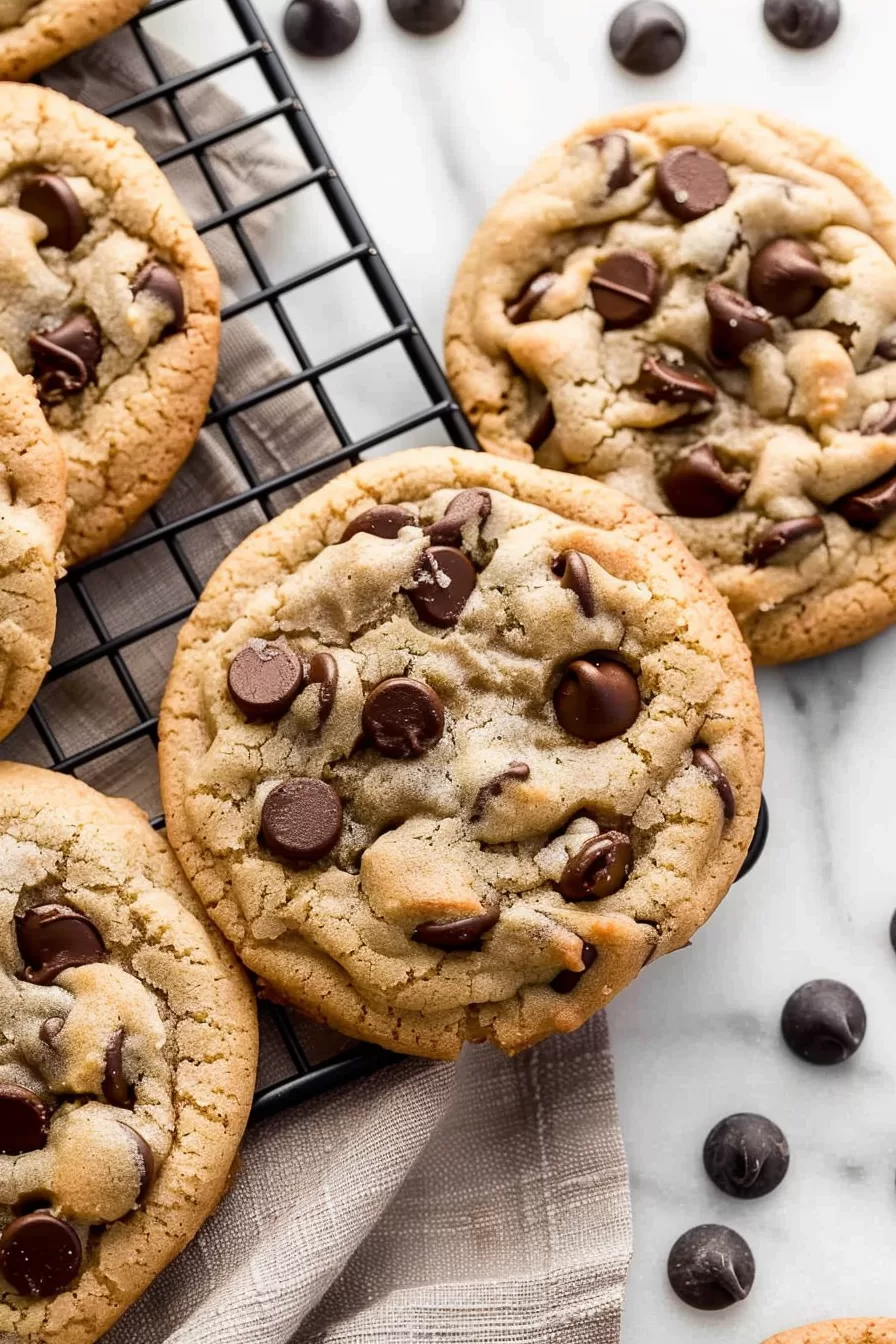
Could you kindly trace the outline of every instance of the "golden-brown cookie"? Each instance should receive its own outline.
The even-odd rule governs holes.
[[[23,80],[113,31],[133,17],[143,8],[148,0],[0,0],[0,79]]]
[[[896,1344],[896,1318],[863,1318],[822,1322],[782,1333],[767,1340],[765,1344]]]
[[[491,1040],[509,1053],[582,1023],[636,976],[648,959],[683,946],[726,893],[751,842],[760,797],[762,729],[748,652],[723,601],[668,526],[628,499],[594,482],[454,449],[420,449],[351,470],[253,534],[219,568],[182,633],[160,719],[160,763],[170,838],[206,906],[248,966],[276,993],[341,1030],[411,1053],[453,1058],[466,1040]]]

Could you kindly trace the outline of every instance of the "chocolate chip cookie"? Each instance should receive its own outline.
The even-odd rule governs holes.
[[[219,568],[181,636],[160,720],[161,774],[170,838],[208,910],[270,993],[347,1032],[410,1053],[450,1059],[468,1041],[491,1040],[509,1053],[581,1024],[633,978],[650,958],[682,947],[724,896],[742,862],[758,816],[763,751],[760,719],[748,652],[720,595],[667,526],[627,498],[595,482],[453,449],[421,449],[366,464],[340,477],[249,537]]]
[[[601,479],[669,519],[694,554],[708,566],[759,662],[774,663],[815,655],[860,641],[891,625],[896,614],[896,204],[864,168],[827,137],[743,110],[669,106],[629,110],[586,127],[544,156],[492,211],[477,234],[459,275],[447,322],[447,362],[455,388],[488,451]]]
[[[47,417],[68,457],[71,510],[64,542],[69,560],[82,560],[109,545],[158,498],[194,444],[215,379],[220,326],[218,281],[212,262],[168,184],[130,132],[54,91],[33,86],[0,85],[0,345],[23,373],[32,373]]]
[[[866,1318],[823,1322],[779,1334],[767,1340],[765,1344],[896,1344],[896,1318]]]
[[[92,1344],[192,1237],[222,1197],[248,1114],[255,1077],[257,1028],[253,994],[230,950],[209,923],[166,843],[132,804],[105,798],[71,778],[4,762],[0,768],[0,989],[3,1031],[0,1052],[0,1338],[59,1344]]]
[[[66,460],[41,411],[31,379],[20,375],[8,357],[0,351],[0,738],[4,737],[18,724],[34,698],[47,671],[55,629],[57,557],[66,521]]]
[[[0,79],[23,80],[113,31],[139,12],[148,0],[0,0]]]

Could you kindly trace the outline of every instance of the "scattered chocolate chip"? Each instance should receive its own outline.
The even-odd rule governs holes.
[[[890,930],[890,938],[892,947],[896,952],[896,911],[891,919]]]
[[[554,705],[557,718],[562,727],[573,736],[586,741],[601,743],[622,735],[633,725],[641,711],[640,691],[636,677],[626,666],[608,657],[593,655],[588,659],[577,659],[564,670],[554,696]]]
[[[614,894],[625,885],[633,864],[633,852],[630,838],[621,832],[608,831],[590,838],[568,861],[559,882],[560,892],[567,901],[575,902],[599,900]]]
[[[306,675],[305,663],[284,644],[259,640],[254,640],[237,653],[230,666],[228,674],[228,688],[232,700],[248,720],[273,721],[284,715],[304,687]]]
[[[518,325],[528,321],[541,299],[553,285],[559,277],[554,271],[547,271],[537,275],[526,284],[518,295],[515,300],[507,304],[505,309],[506,315],[511,323]]]
[[[882,337],[878,343],[874,351],[875,355],[884,360],[888,361],[892,361],[896,360],[896,333],[891,333]]]
[[[178,278],[171,268],[157,261],[152,261],[142,268],[133,282],[132,291],[135,297],[141,293],[146,293],[172,311],[172,318],[165,331],[180,331],[184,328],[186,312],[182,286]]]
[[[54,330],[32,334],[29,339],[29,346],[34,360],[33,375],[43,401],[49,404],[56,404],[68,396],[82,393],[89,383],[93,382],[102,356],[102,340],[99,327],[87,314],[77,313]]]
[[[549,399],[544,405],[527,437],[527,443],[535,450],[541,448],[556,428],[556,419],[552,404]]]
[[[814,253],[806,243],[795,239],[780,238],[765,245],[752,260],[749,271],[748,286],[751,299],[773,314],[793,319],[803,315],[816,305],[821,296],[830,286],[830,282],[819,265]]]
[[[121,1127],[134,1141],[136,1147],[138,1162],[142,1173],[140,1186],[136,1202],[137,1207],[143,1204],[155,1180],[156,1168],[155,1158],[152,1150],[142,1135],[128,1125],[119,1122]]]
[[[578,599],[583,614],[589,619],[594,617],[596,608],[589,572],[585,559],[578,551],[568,550],[558,555],[552,564],[552,572],[561,579],[561,587],[572,591]]]
[[[734,817],[736,809],[736,802],[734,792],[726,775],[706,747],[698,745],[693,748],[692,755],[692,761],[709,779],[717,791],[722,802],[725,819],[730,821]]]
[[[66,252],[72,251],[87,232],[88,224],[79,200],[65,178],[55,174],[38,174],[25,183],[20,193],[19,204],[20,209],[40,219],[47,228],[47,236],[39,246],[57,248]]]
[[[857,492],[843,497],[832,506],[850,525],[863,531],[872,531],[896,511],[896,471]]]
[[[421,621],[439,628],[448,628],[456,624],[476,586],[476,572],[471,562],[463,552],[453,547],[437,545],[425,550],[415,574],[415,587],[406,593]]]
[[[341,800],[333,787],[324,781],[311,778],[299,777],[285,781],[268,794],[262,807],[261,832],[265,844],[272,853],[297,862],[313,862],[327,855],[338,842],[342,831],[343,811]]]
[[[590,283],[595,309],[610,327],[632,326],[648,319],[655,310],[659,295],[660,273],[658,265],[648,253],[633,248],[614,252],[597,265]]]
[[[809,1063],[822,1066],[839,1064],[850,1058],[859,1048],[864,1038],[867,1022],[864,1006],[853,990],[844,984],[831,980],[820,979],[805,984],[788,999],[782,1014],[781,1028],[785,1041],[793,1052]]]
[[[657,193],[662,204],[673,217],[685,222],[691,222],[719,208],[728,200],[732,189],[725,169],[718,159],[706,151],[693,146],[678,146],[667,153],[657,166],[656,175]]]
[[[460,16],[464,8],[465,0],[388,0],[388,5],[391,16],[400,27],[415,35],[429,36],[440,33],[454,24]]]
[[[683,53],[687,39],[686,25],[678,12],[669,5],[655,0],[633,0],[617,13],[610,28],[609,39],[610,50],[617,63],[630,72],[643,75],[660,74],[675,65]]]
[[[401,677],[384,680],[368,695],[362,714],[362,725],[365,735],[382,754],[394,759],[406,759],[418,757],[437,744],[443,735],[445,723],[444,709],[438,695],[428,685],[409,678]]]
[[[745,552],[743,559],[744,563],[763,568],[770,564],[797,564],[824,542],[826,534],[824,522],[820,516],[812,515],[807,517],[787,520],[774,524],[761,534]]]
[[[134,1099],[133,1093],[124,1072],[122,1054],[125,1030],[119,1029],[111,1037],[106,1048],[104,1074],[102,1088],[104,1098],[111,1105],[124,1108],[132,1106]]]
[[[718,282],[712,282],[706,288],[705,299],[711,321],[711,353],[718,363],[728,366],[736,365],[745,350],[759,340],[767,340],[771,338],[770,314],[764,309],[756,306],[739,293]]]
[[[345,543],[359,533],[390,540],[396,539],[403,528],[410,526],[416,526],[417,520],[410,512],[400,506],[387,504],[372,507],[354,518],[348,525],[341,536],[339,544]]]
[[[711,445],[702,444],[675,463],[662,481],[666,496],[675,512],[684,517],[700,518],[719,517],[731,511],[745,492],[749,483],[749,474],[744,471],[729,471],[724,468]]]
[[[18,947],[25,965],[22,978],[32,984],[49,984],[63,971],[70,968],[104,961],[106,953],[102,938],[93,923],[85,916],[72,908],[58,904],[45,904],[31,908],[15,919]]]
[[[476,823],[482,820],[490,801],[497,798],[501,795],[506,784],[515,781],[524,781],[529,779],[531,771],[529,766],[522,762],[511,762],[507,769],[497,776],[478,791],[471,814],[471,822]]]
[[[800,49],[813,49],[827,42],[838,28],[840,20],[840,0],[765,0],[763,13],[766,26],[775,39],[790,47]]]
[[[629,142],[626,136],[618,132],[610,132],[593,139],[590,143],[604,159],[610,160],[607,178],[607,190],[612,193],[629,185],[636,179]]]
[[[291,0],[284,17],[284,34],[291,47],[300,54],[311,57],[322,58],[339,55],[350,47],[358,36],[361,24],[361,14],[356,0]]]
[[[890,401],[885,410],[863,425],[862,434],[868,436],[880,434],[889,434],[896,433],[896,401]]]
[[[430,525],[425,530],[432,544],[460,548],[463,540],[463,531],[472,523],[477,523],[477,533],[489,517],[492,510],[492,497],[486,489],[472,488],[459,492],[449,503],[442,519]]]
[[[319,725],[323,725],[328,719],[333,707],[338,686],[339,672],[337,662],[333,655],[325,651],[319,651],[312,656],[308,673],[309,684],[319,684]]]
[[[80,1238],[72,1226],[47,1212],[39,1211],[16,1219],[5,1227],[0,1238],[0,1270],[16,1292],[29,1297],[43,1297],[61,1293],[74,1279],[81,1269],[82,1249]]]
[[[759,815],[752,839],[745,859],[735,881],[739,881],[747,876],[757,864],[763,853],[768,840],[769,830],[769,813],[767,804],[763,794],[761,798]]]
[[[565,995],[574,991],[587,971],[596,962],[598,954],[597,950],[592,944],[582,941],[581,957],[583,964],[583,970],[578,972],[566,969],[560,972],[551,982],[551,988],[557,993]]]
[[[446,950],[477,951],[481,949],[481,942],[483,935],[496,925],[501,912],[497,909],[482,915],[445,922],[432,921],[419,924],[412,934],[412,940],[430,946]]]
[[[717,388],[697,367],[689,363],[673,363],[658,356],[648,356],[643,362],[636,387],[648,400],[656,402],[666,401],[675,404],[703,401],[716,402]]]
[[[705,1141],[703,1153],[704,1167],[711,1181],[723,1192],[738,1199],[751,1200],[767,1196],[780,1185],[787,1173],[790,1161],[789,1145],[781,1129],[769,1119],[757,1114],[740,1113],[726,1117],[713,1128]]]
[[[42,1149],[45,1145],[49,1129],[49,1110],[39,1096],[29,1089],[11,1084],[0,1084],[0,1153],[15,1155]]]
[[[55,1040],[65,1024],[65,1019],[58,1016],[54,1016],[47,1019],[41,1026],[39,1032],[39,1038],[43,1043],[52,1048],[55,1046]]]
[[[755,1277],[755,1261],[748,1245],[738,1233],[724,1226],[708,1224],[693,1228],[678,1239],[670,1252],[668,1264],[668,1275],[671,1286],[680,1299],[695,1309],[713,1311],[723,1309],[746,1299],[752,1288]]]

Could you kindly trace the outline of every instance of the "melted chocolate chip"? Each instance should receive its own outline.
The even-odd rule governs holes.
[[[556,419],[551,400],[545,402],[529,434],[526,441],[533,450],[541,448],[553,432],[556,426]]]
[[[771,526],[748,548],[744,555],[744,563],[762,568],[770,564],[797,564],[824,542],[826,534],[824,522],[817,514],[806,517],[782,521]]]
[[[402,677],[384,680],[368,695],[362,714],[362,727],[367,738],[383,755],[395,759],[408,759],[421,756],[441,740],[445,724],[444,708],[436,692],[425,684],[409,678]]]
[[[571,993],[577,988],[584,975],[596,961],[598,954],[597,950],[592,944],[583,941],[581,952],[583,971],[562,970],[551,982],[551,988],[557,993],[564,995]]]
[[[699,768],[709,779],[715,788],[722,802],[725,819],[730,821],[734,817],[736,809],[736,802],[734,792],[726,775],[706,747],[699,745],[693,748],[692,757],[693,764]]]
[[[660,274],[658,265],[648,253],[634,249],[625,249],[613,253],[597,265],[590,283],[595,308],[609,327],[625,327],[643,322],[654,313],[659,296]]]
[[[650,75],[662,73],[676,64],[685,49],[687,34],[686,25],[678,12],[669,5],[658,0],[633,0],[618,12],[610,28],[609,43],[613,57],[621,66],[632,73]]]
[[[777,40],[790,47],[803,50],[815,48],[825,43],[837,30],[840,20],[840,0],[765,0],[763,12],[765,24],[770,32]]]
[[[507,769],[497,776],[478,791],[471,814],[471,821],[475,824],[482,820],[490,801],[499,797],[502,793],[506,784],[516,781],[524,781],[529,779],[531,771],[529,766],[522,762],[512,762]]]
[[[896,401],[892,401],[887,404],[886,409],[863,425],[862,430],[863,435],[870,436],[880,434],[889,434],[896,433]]]
[[[137,1157],[141,1173],[141,1182],[136,1202],[137,1207],[143,1204],[155,1180],[156,1170],[155,1158],[152,1150],[142,1135],[128,1125],[118,1122],[134,1141],[137,1153]]]
[[[620,832],[609,831],[588,839],[578,852],[569,858],[559,883],[560,892],[567,901],[576,902],[598,900],[615,894],[625,885],[633,864],[633,851],[629,837]]]
[[[456,624],[476,586],[476,571],[464,552],[452,547],[437,545],[425,550],[415,574],[416,587],[407,591],[407,595],[421,621],[439,628],[449,628]]]
[[[430,525],[425,530],[432,544],[457,548],[462,546],[464,529],[474,522],[477,526],[477,539],[482,526],[490,516],[492,509],[492,497],[486,489],[472,488],[459,492],[449,503],[442,519]]]
[[[0,1084],[0,1154],[17,1155],[41,1149],[45,1146],[49,1129],[49,1110],[39,1096],[30,1089],[10,1084]]]
[[[578,599],[583,614],[589,619],[594,617],[596,609],[589,571],[584,557],[578,551],[568,550],[558,555],[552,564],[552,572],[561,579],[561,587],[572,591]]]
[[[104,1098],[111,1105],[124,1108],[132,1106],[134,1101],[133,1093],[124,1072],[122,1054],[124,1035],[123,1029],[119,1029],[111,1037],[106,1048],[104,1074],[102,1088]]]
[[[73,967],[105,961],[106,956],[104,944],[98,930],[88,918],[74,909],[58,904],[46,904],[33,907],[15,919],[18,947],[25,965],[22,978],[32,984],[49,984],[63,971]]]
[[[554,271],[547,271],[537,275],[526,284],[515,299],[506,305],[505,311],[507,317],[511,323],[518,325],[528,321],[541,299],[553,285],[559,277]]]
[[[391,15],[395,22],[406,31],[415,35],[428,36],[440,33],[455,23],[461,16],[466,0],[388,0],[388,7]]]
[[[38,174],[23,185],[19,200],[19,208],[39,219],[46,225],[47,235],[39,246],[57,248],[66,252],[72,251],[87,232],[88,224],[79,200],[65,178],[55,174]]]
[[[736,365],[744,351],[759,340],[769,340],[772,335],[769,313],[764,309],[756,306],[739,293],[717,282],[713,282],[707,286],[705,298],[711,321],[711,352],[717,362],[726,366]]]
[[[813,308],[830,284],[810,247],[805,243],[796,239],[780,238],[765,245],[752,260],[749,271],[748,286],[751,299],[773,314],[793,319],[799,317]]]
[[[261,835],[268,849],[278,856],[298,862],[309,863],[324,857],[337,845],[342,831],[343,809],[340,798],[330,784],[318,779],[299,777],[283,782],[267,795],[262,809]]]
[[[308,673],[309,684],[319,684],[319,725],[322,726],[328,719],[332,710],[338,686],[339,673],[337,661],[330,652],[320,651],[312,655]]]
[[[102,338],[98,326],[87,314],[77,313],[54,330],[32,334],[28,341],[34,361],[33,374],[43,401],[49,404],[56,404],[69,396],[81,393],[95,378],[102,355]]]
[[[56,1038],[65,1025],[65,1019],[58,1016],[54,1016],[47,1019],[41,1026],[39,1032],[39,1037],[42,1042],[49,1047],[54,1048]]]
[[[593,147],[608,164],[607,187],[608,192],[612,193],[629,185],[636,179],[629,142],[626,136],[618,132],[609,132],[594,139],[590,142]]]
[[[643,362],[636,389],[652,402],[691,403],[702,401],[716,402],[717,388],[697,367],[689,363],[673,363],[658,356],[648,356]]]
[[[636,677],[622,664],[608,657],[596,654],[587,659],[574,660],[564,671],[554,695],[554,706],[558,721],[569,734],[582,740],[598,743],[608,741],[625,733],[635,722],[641,711],[640,691]]]
[[[755,1278],[755,1261],[748,1245],[738,1233],[724,1226],[708,1224],[696,1227],[682,1235],[671,1249],[668,1264],[668,1275],[671,1286],[680,1299],[693,1308],[710,1311],[721,1310],[746,1299],[752,1288]]]
[[[430,921],[417,926],[412,935],[412,940],[432,947],[449,950],[477,951],[481,949],[482,936],[497,924],[500,914],[499,909],[482,915],[445,922]]]
[[[754,1200],[768,1195],[780,1185],[787,1173],[790,1160],[789,1147],[785,1136],[778,1126],[764,1116],[748,1113],[729,1115],[715,1126],[706,1139],[703,1152],[704,1167],[710,1179],[724,1193],[742,1200]]]
[[[874,352],[877,357],[887,361],[892,361],[896,360],[896,333],[890,333],[879,340]]]
[[[676,513],[684,517],[705,518],[721,516],[731,511],[745,492],[749,483],[749,474],[743,471],[727,471],[722,465],[712,447],[705,444],[699,446],[674,464],[662,482],[666,496]]]
[[[142,293],[146,293],[171,311],[171,319],[164,332],[180,331],[184,328],[186,314],[183,290],[179,280],[171,268],[157,261],[152,261],[142,268],[133,282],[132,291],[135,297]]]
[[[348,524],[340,539],[340,545],[360,533],[390,540],[396,539],[403,528],[410,526],[416,526],[417,520],[408,510],[396,505],[378,505],[367,510],[356,517]]]
[[[865,1036],[867,1021],[864,1006],[853,990],[840,982],[822,979],[807,983],[791,995],[783,1009],[781,1028],[786,1043],[795,1054],[813,1065],[828,1066],[843,1063],[859,1049]]]
[[[304,662],[284,644],[254,640],[237,653],[230,666],[228,674],[228,687],[231,698],[248,720],[273,721],[283,716],[303,689],[306,673]]]
[[[872,531],[896,512],[896,471],[859,491],[843,497],[834,504],[833,508],[852,526],[863,531]]]
[[[706,151],[693,146],[678,146],[666,154],[656,169],[656,188],[661,203],[672,216],[684,222],[696,220],[720,207],[728,200],[732,189],[725,169],[718,159]]]
[[[0,1236],[0,1270],[15,1291],[25,1296],[38,1298],[58,1294],[70,1285],[80,1271],[82,1259],[82,1246],[79,1236],[72,1226],[46,1211],[28,1213],[8,1224]]]
[[[357,38],[361,24],[361,14],[356,0],[291,0],[284,18],[284,34],[291,47],[302,55],[319,58],[333,57],[347,50]]]

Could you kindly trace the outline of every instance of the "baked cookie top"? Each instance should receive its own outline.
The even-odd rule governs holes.
[[[73,562],[105,548],[158,498],[193,445],[207,408],[216,372],[220,322],[218,280],[211,260],[165,178],[128,130],[51,90],[0,84],[0,344],[22,372],[33,374],[45,412],[68,457],[71,507],[64,547]]]
[[[896,1344],[896,1318],[864,1318],[823,1322],[779,1334],[767,1340],[765,1344]]]
[[[162,781],[170,838],[209,911],[268,989],[342,1030],[409,1053],[452,1058],[466,1040],[490,1039],[510,1052],[582,1023],[634,977],[649,958],[682,946],[717,905],[738,872],[757,820],[762,766],[761,724],[748,653],[722,600],[669,528],[637,505],[596,483],[452,449],[423,449],[351,470],[252,535],[218,569],[180,639],[160,721]]]
[[[824,137],[751,112],[727,108],[660,106],[629,110],[585,127],[539,160],[485,219],[461,268],[447,319],[447,362],[454,385],[487,450],[597,477],[669,519],[727,598],[759,662],[778,662],[828,651],[872,635],[893,622],[896,605],[896,211],[891,196],[839,146]]]
[[[257,1030],[254,1000],[240,966],[207,921],[170,849],[132,804],[103,797],[77,781],[27,766],[0,765],[0,995],[3,1029],[0,1047],[0,1337],[66,1344],[92,1344],[191,1238],[222,1195],[248,1115],[255,1077]]]
[[[0,0],[0,79],[23,80],[113,31],[139,12],[148,0]]]
[[[57,556],[66,521],[66,466],[64,454],[41,411],[31,379],[20,375],[9,358],[0,351],[0,738],[4,737],[19,723],[36,694],[47,671],[55,629]]]

